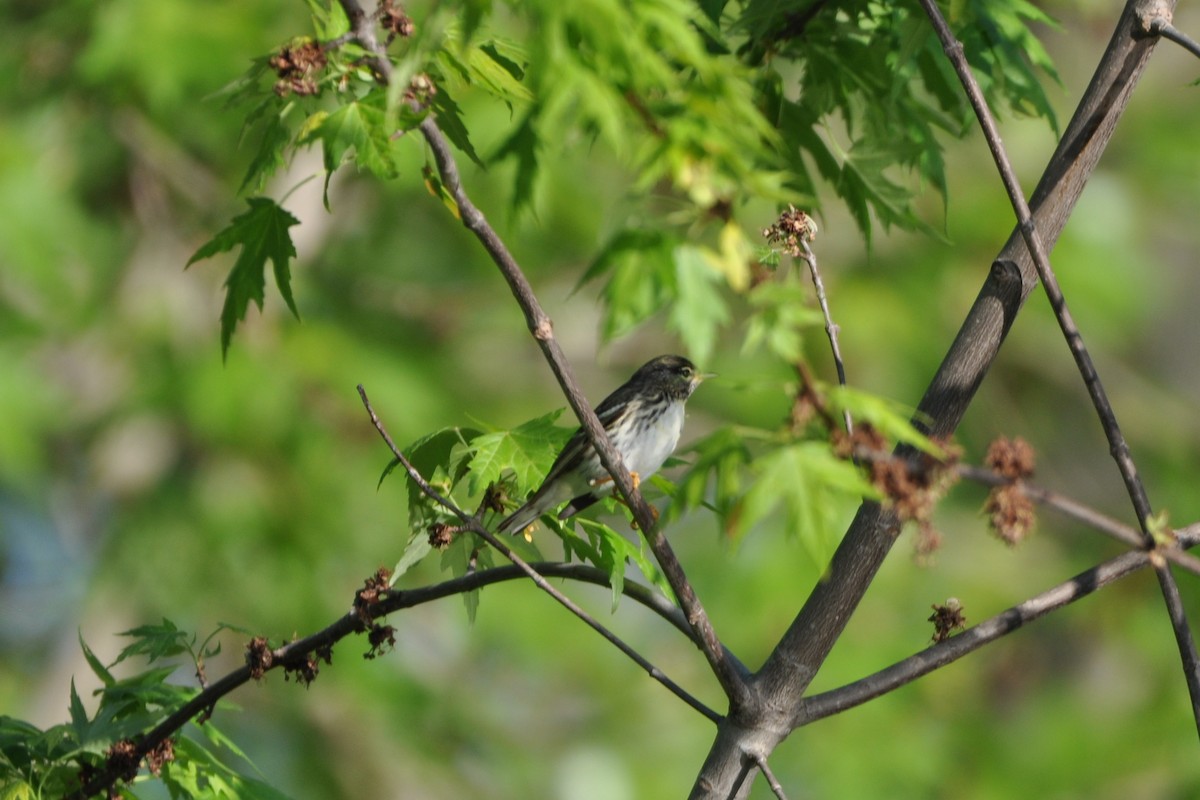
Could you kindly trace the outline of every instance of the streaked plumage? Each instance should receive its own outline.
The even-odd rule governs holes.
[[[603,400],[595,410],[629,471],[643,482],[657,471],[676,447],[684,422],[685,402],[706,375],[700,374],[689,360],[680,356],[664,355],[647,362],[624,384]],[[572,436],[554,462],[541,487],[530,496],[527,502],[500,523],[499,532],[519,532],[557,505],[570,501],[557,515],[563,520],[596,502],[605,490],[603,485],[611,480],[581,427]]]

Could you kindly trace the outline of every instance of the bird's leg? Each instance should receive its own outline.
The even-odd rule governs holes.
[[[609,476],[597,479],[591,482],[592,486],[598,488],[609,483],[615,483],[613,479]],[[630,472],[631,480],[634,490],[640,488],[640,475],[636,472]],[[628,507],[628,503],[621,497],[618,488],[614,486],[612,494],[615,499]],[[655,507],[649,506],[650,511],[654,520],[657,521],[659,517],[659,512]],[[637,529],[636,519],[632,524],[633,529]]]
[[[610,483],[615,483],[614,479],[610,476],[603,476],[605,477],[594,479],[589,484],[596,489]],[[630,472],[632,484],[635,490],[640,487],[640,475],[636,472]],[[619,490],[614,484],[613,493],[614,497],[620,499]]]

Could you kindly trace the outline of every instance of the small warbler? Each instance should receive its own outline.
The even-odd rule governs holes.
[[[688,359],[675,355],[663,355],[649,361],[636,371],[628,381],[603,400],[594,410],[636,484],[653,475],[676,448],[683,427],[685,403],[700,383],[711,375],[699,373]],[[558,519],[566,519],[600,499],[602,486],[612,481],[584,430],[577,429],[555,460],[542,484],[524,504],[500,523],[498,531],[516,533],[522,531],[555,506],[570,501],[558,514]]]

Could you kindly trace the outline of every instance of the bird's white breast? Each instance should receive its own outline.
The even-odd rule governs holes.
[[[676,448],[684,422],[685,406],[683,402],[673,402],[658,418],[645,429],[638,433],[639,441],[635,448],[621,448],[631,456],[626,458],[625,465],[630,472],[636,472],[643,482],[657,471]]]

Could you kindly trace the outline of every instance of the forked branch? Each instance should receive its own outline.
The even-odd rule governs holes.
[[[525,315],[528,327],[542,351],[566,398],[622,496],[626,501],[688,620],[713,671],[732,705],[741,705],[749,702],[750,694],[743,675],[720,642],[703,607],[686,577],[681,564],[658,526],[656,517],[636,486],[579,385],[553,331],[552,322],[541,306],[523,272],[503,241],[464,190],[456,160],[434,117],[430,114],[418,126],[434,157],[442,184],[456,203],[461,221],[478,239],[499,270]],[[386,52],[377,39],[373,23],[356,0],[339,0],[351,23],[354,38],[371,54],[371,65],[382,84],[388,85],[392,69]]]

